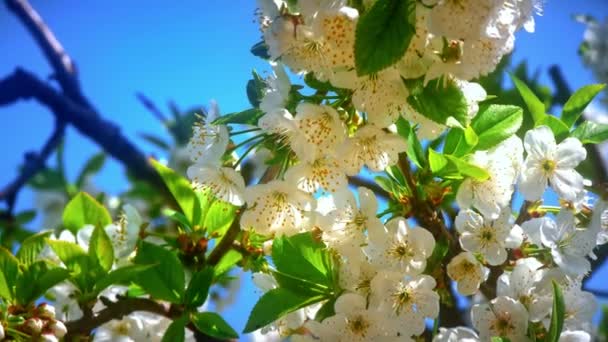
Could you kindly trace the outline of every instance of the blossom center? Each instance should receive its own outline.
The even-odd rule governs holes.
[[[541,164],[541,166],[543,170],[546,174],[552,174],[554,171],[556,167],[556,163],[555,162],[551,160],[545,159]]]
[[[348,325],[349,328],[354,334],[359,335],[364,337],[368,328],[369,328],[370,324],[369,322],[364,319],[361,315],[359,315],[354,318],[355,319],[349,320]]]

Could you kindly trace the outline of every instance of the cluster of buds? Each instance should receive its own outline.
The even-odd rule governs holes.
[[[4,327],[7,326],[7,331],[9,336],[13,331],[18,335],[22,336],[26,335],[33,340],[48,342],[54,342],[58,341],[66,335],[67,330],[63,322],[55,319],[55,308],[47,303],[42,303],[34,307],[26,308],[15,306],[11,306],[7,309],[8,313],[6,320],[0,327],[0,339],[4,341],[5,335],[5,331]]]

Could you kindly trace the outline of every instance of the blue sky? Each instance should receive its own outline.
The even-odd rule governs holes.
[[[255,1],[194,0],[169,3],[160,0],[114,1],[31,0],[77,64],[84,92],[106,118],[115,122],[147,153],[158,152],[136,137],[139,132],[163,133],[162,127],[137,101],[134,95],[138,90],[149,96],[164,110],[167,100],[173,100],[183,108],[205,104],[211,99],[217,100],[224,113],[248,108],[244,87],[252,69],[267,70],[266,64],[249,53],[249,48],[261,38],[254,21]],[[514,61],[518,62],[525,58],[530,66],[545,71],[552,63],[561,65],[568,83],[574,88],[594,82],[590,72],[582,66],[576,51],[585,28],[571,19],[574,13],[590,14],[603,19],[608,13],[608,0],[554,0],[545,2],[545,15],[537,18],[536,33],[521,32],[517,37]],[[0,187],[12,179],[25,151],[38,150],[52,130],[53,118],[47,110],[34,103],[21,103],[0,109],[3,126],[0,142],[4,157],[0,166]],[[7,75],[21,65],[44,79],[51,71],[37,46],[21,24],[0,3],[0,77]],[[74,176],[84,161],[99,148],[70,128],[67,138],[68,173]],[[239,294],[240,306],[225,313],[237,329],[244,327],[246,316],[258,296],[247,282]],[[121,168],[116,162],[109,162],[96,180],[97,186],[111,193],[124,190],[125,184]],[[26,191],[19,197],[18,208],[32,208],[32,194]],[[608,278],[603,271],[601,279],[594,279],[591,285],[599,288]],[[550,85],[546,71],[541,80]]]

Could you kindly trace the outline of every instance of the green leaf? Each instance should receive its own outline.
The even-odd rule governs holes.
[[[156,299],[165,300],[174,303],[180,303],[184,293],[185,281],[185,277],[183,267],[176,254],[162,247],[143,241],[139,245],[137,254],[133,261],[137,264],[144,265],[156,264],[155,266],[139,273],[137,277],[136,283],[146,290],[150,295]]]
[[[215,269],[215,278],[220,276],[231,269],[236,263],[243,259],[243,257],[241,253],[232,249],[224,255],[216,265],[214,269]]]
[[[420,168],[425,168],[427,161],[423,151],[423,149],[414,129],[407,120],[400,116],[396,122],[396,125],[398,134],[407,139],[408,145],[407,154],[410,160],[416,165]]]
[[[580,140],[583,144],[598,144],[608,140],[608,124],[597,123],[590,121],[585,121],[580,125],[572,132],[571,136],[576,138]]]
[[[162,342],[185,342],[185,328],[189,321],[189,316],[185,315],[179,318],[174,319],[167,329],[161,341]]]
[[[18,279],[16,286],[16,296],[18,303],[25,306],[35,301],[42,296],[52,287],[69,278],[71,273],[66,269],[61,267],[50,267],[48,263],[44,261],[36,261],[29,266],[21,275]]]
[[[484,169],[476,165],[470,163],[457,157],[449,155],[445,155],[446,158],[455,165],[458,170],[462,175],[474,178],[475,179],[481,181],[487,180],[490,176],[488,172]]]
[[[567,135],[568,137],[569,129],[561,120],[556,117],[552,115],[546,115],[537,125],[543,125],[547,126],[551,129],[555,136],[558,141],[564,139]]]
[[[191,227],[200,222],[201,214],[201,209],[199,200],[196,194],[192,188],[190,182],[169,168],[152,159],[150,160],[153,166],[158,172],[185,215],[191,223]]]
[[[89,253],[90,257],[97,261],[97,262],[105,272],[109,272],[111,270],[114,260],[114,253],[112,243],[104,228],[99,227],[95,227],[91,236],[89,248]]]
[[[16,257],[12,255],[12,253],[3,247],[0,247],[0,296],[1,296],[7,299],[12,299],[14,296],[14,287],[16,283],[19,272],[19,263]]]
[[[207,298],[210,286],[211,286],[214,275],[214,268],[208,267],[204,269],[193,274],[187,289],[184,295],[184,302],[188,308],[196,308],[204,304],[204,303]]]
[[[52,233],[52,231],[44,231],[30,236],[23,241],[19,250],[16,255],[19,260],[23,265],[28,266],[37,260],[38,256],[45,246],[46,244],[46,240]]]
[[[205,334],[214,338],[221,339],[235,339],[239,337],[237,332],[219,315],[217,313],[209,312],[203,312],[199,313],[194,313],[190,316],[193,323],[199,331]]]
[[[181,227],[189,231],[192,231],[192,227],[189,225],[191,224],[188,220],[185,215],[180,212],[174,210],[169,208],[165,208],[161,211],[163,215],[179,224]]]
[[[511,73],[511,78],[517,89],[527,106],[532,115],[532,118],[535,124],[537,124],[543,120],[546,115],[547,117],[545,106],[543,102],[533,93],[527,85]]]
[[[202,225],[203,229],[210,234],[215,233],[221,236],[227,231],[236,217],[238,207],[226,202],[216,199],[215,198],[208,208],[207,212],[205,214],[204,221]]]
[[[553,289],[553,306],[550,325],[546,342],[558,342],[560,335],[562,331],[565,317],[565,305],[563,295],[561,290],[558,284],[554,281],[552,281]]]
[[[107,209],[88,194],[80,191],[66,206],[63,213],[63,221],[64,227],[76,235],[78,231],[86,225],[91,225],[102,228],[112,223],[112,219]]]
[[[150,134],[143,133],[139,133],[139,136],[147,142],[165,151],[170,151],[171,147],[163,138]]]
[[[429,151],[429,158],[428,156],[430,168],[433,173],[437,173],[441,171],[448,163],[448,161],[445,157],[445,156],[437,152],[430,148],[429,147],[428,153]]]
[[[510,340],[508,338],[504,337],[498,337],[494,336],[496,337],[491,337],[491,342],[510,342]]]
[[[227,114],[219,117],[212,123],[216,125],[227,124],[241,124],[256,125],[259,119],[264,115],[263,111],[257,108],[252,108],[240,112],[236,112]]]
[[[355,44],[355,63],[357,74],[361,76],[376,73],[396,63],[405,53],[415,32],[415,13],[416,5],[415,1],[405,0],[378,0],[372,6],[358,21],[356,29]]]
[[[570,129],[576,122],[584,110],[588,105],[596,96],[600,92],[605,88],[606,84],[594,84],[585,86],[577,90],[567,101],[564,105],[561,117],[561,119]]]
[[[447,125],[451,117],[464,127],[468,125],[468,107],[465,96],[460,88],[452,81],[444,82],[444,79],[436,79],[429,82],[426,86],[422,87],[423,78],[405,82],[410,90],[410,95],[407,102],[419,113],[433,121],[443,125]]]
[[[481,107],[477,115],[472,121],[471,126],[476,133],[479,139],[477,145],[477,149],[482,150],[487,150],[497,145],[517,132],[521,126],[523,121],[523,109],[516,106],[504,105],[490,105]]]
[[[32,188],[39,190],[54,190],[63,189],[65,185],[65,180],[63,176],[58,170],[52,169],[44,169],[36,174],[28,183]]]
[[[148,265],[130,265],[121,267],[113,270],[98,280],[96,282],[94,286],[95,292],[101,292],[106,288],[112,285],[128,285],[136,280],[139,274],[157,265],[155,264]]]
[[[81,291],[86,293],[93,287],[94,281],[96,278],[104,273],[100,268],[101,266],[93,259],[77,244],[70,242],[58,240],[47,240],[48,244],[58,257],[65,265],[70,272],[70,275],[75,284]]]
[[[335,303],[337,299],[338,298],[334,297],[325,302],[317,312],[315,316],[315,320],[319,322],[322,322],[325,318],[330,317],[335,315]]]
[[[253,55],[261,58],[266,60],[271,58],[271,57],[268,51],[268,47],[264,41],[260,41],[252,46],[250,50],[250,51]]]
[[[248,99],[251,105],[255,108],[259,108],[260,103],[264,95],[264,88],[266,88],[266,83],[259,75],[254,69],[252,72],[253,78],[248,81],[246,87],[246,91]]]
[[[81,171],[77,178],[76,186],[79,190],[83,186],[88,176],[95,174],[100,171],[104,164],[106,159],[105,153],[102,152],[95,155],[88,160]]]
[[[14,218],[16,222],[22,225],[29,223],[35,219],[36,215],[36,211],[34,210],[27,210],[16,214]]]
[[[243,333],[248,333],[259,329],[287,314],[294,311],[325,299],[325,296],[306,297],[283,288],[276,288],[265,293],[258,301],[251,312]]]
[[[328,280],[330,273],[329,256],[322,243],[314,240],[311,233],[302,233],[288,237],[282,236],[274,240],[272,248],[272,259],[277,269],[280,273],[288,275],[294,278],[304,280],[318,284],[328,284]]]

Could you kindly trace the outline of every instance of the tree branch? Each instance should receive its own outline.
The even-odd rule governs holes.
[[[45,167],[45,163],[48,158],[61,142],[65,132],[65,122],[56,119],[55,127],[51,135],[38,153],[30,152],[25,154],[25,161],[20,174],[10,183],[6,187],[0,191],[0,201],[5,200],[8,206],[8,211],[12,213],[18,191],[35,175]]]
[[[0,106],[11,104],[20,100],[34,99],[51,110],[55,117],[62,122],[72,124],[76,129],[99,145],[109,154],[118,160],[138,178],[147,181],[167,193],[169,193],[160,177],[148,162],[146,157],[126,138],[115,124],[102,118],[94,111],[76,103],[58,92],[50,86],[29,72],[18,68],[14,73],[0,81]]]

